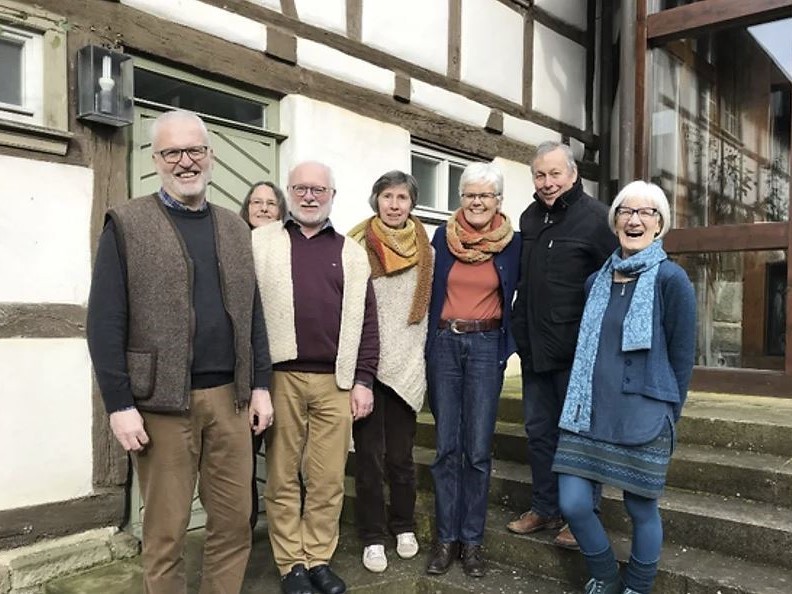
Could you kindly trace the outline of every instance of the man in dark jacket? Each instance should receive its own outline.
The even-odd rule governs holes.
[[[143,524],[144,591],[148,594],[187,594],[183,550],[196,480],[207,519],[200,593],[240,592],[250,550],[251,471],[250,428],[259,433],[274,420],[269,390],[271,368],[266,330],[255,278],[249,228],[234,212],[208,204],[205,197],[213,160],[207,129],[195,114],[179,110],[159,116],[151,129],[154,166],[162,182],[160,192],[130,201],[110,211],[98,247],[88,308],[87,337],[95,372],[114,435],[125,450],[132,452],[146,509]]]
[[[556,142],[545,142],[538,146],[532,165],[535,193],[533,203],[521,214],[520,225],[523,241],[520,281],[512,315],[512,328],[521,360],[525,427],[528,437],[533,496],[531,509],[506,526],[511,532],[527,534],[547,529],[561,529],[555,540],[557,545],[576,549],[577,543],[560,516],[557,479],[551,469],[559,434],[558,423],[566,394],[584,303],[584,282],[591,273],[598,270],[618,245],[617,239],[607,224],[607,207],[584,192],[570,147]]]

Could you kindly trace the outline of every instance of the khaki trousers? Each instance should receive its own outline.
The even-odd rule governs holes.
[[[264,495],[271,544],[275,561],[281,575],[288,573],[294,564],[303,563],[309,568],[329,562],[337,546],[339,530],[339,520],[343,502],[345,465],[350,444],[352,420],[348,392],[337,387],[334,374],[274,371],[272,382],[272,392],[275,420],[266,437],[267,482]],[[302,470],[306,493],[303,513],[300,515],[300,486],[298,474]]]
[[[190,519],[193,493],[198,479],[199,496],[207,515],[200,594],[239,594],[251,547],[249,518],[251,509],[250,482],[252,463],[250,452],[250,431],[246,411],[235,412],[233,385],[191,391],[191,410],[185,414],[164,414],[141,412],[150,441],[143,453],[133,457],[139,474],[141,493],[145,506],[143,525],[142,559],[144,571],[144,591],[148,594],[184,594],[187,590],[183,552],[186,530]]]

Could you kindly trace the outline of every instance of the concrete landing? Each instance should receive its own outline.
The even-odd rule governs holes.
[[[457,563],[446,576],[431,579],[423,573],[428,557],[429,546],[422,542],[420,555],[411,560],[402,560],[395,554],[395,543],[386,547],[389,563],[388,569],[383,574],[373,574],[364,569],[360,559],[361,551],[352,527],[343,524],[340,542],[332,566],[346,582],[350,593],[370,594],[465,594],[469,593],[496,594],[571,594],[577,590],[556,581],[534,577],[522,571],[491,563],[488,576],[482,579],[467,578]],[[59,579],[49,583],[43,594],[143,594],[142,572],[138,559],[115,562],[81,574]],[[254,534],[254,545],[241,594],[276,594],[280,592],[279,578],[275,569],[267,535],[265,519],[264,515]],[[204,533],[200,530],[188,534],[187,555],[188,590],[191,594],[198,591],[200,576],[200,562]]]

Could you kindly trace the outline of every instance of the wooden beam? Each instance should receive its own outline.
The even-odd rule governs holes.
[[[362,4],[362,0],[346,0],[346,11],[347,33],[347,37],[360,42],[362,38],[362,17],[363,11]]]
[[[787,250],[789,246],[789,224],[785,222],[774,222],[772,223],[758,223],[738,225],[723,225],[682,229],[671,229],[664,239],[664,247],[668,253],[674,254],[710,252],[754,251],[765,250]]]
[[[596,41],[597,22],[596,21],[596,8],[597,0],[587,0],[587,29],[585,39],[586,60],[585,105],[585,129],[593,134],[594,108],[594,85],[596,69],[596,58],[597,54]]]
[[[648,115],[649,105],[647,90],[650,86],[649,81],[649,74],[647,64],[648,58],[647,35],[647,0],[635,0],[637,21],[635,31],[635,90],[634,148],[635,152],[634,167],[636,179],[648,179],[648,145],[650,141],[649,130],[649,119]]]
[[[690,386],[690,390],[697,391],[739,394],[781,397],[782,398],[792,398],[792,376],[780,372],[749,369],[697,367],[694,368]]]
[[[523,62],[523,105],[526,110],[532,110],[533,90],[533,69],[534,37],[534,17],[529,13],[524,16],[524,33]]]
[[[111,526],[120,526],[125,518],[126,494],[122,488],[99,490],[91,495],[80,498],[21,508],[0,511],[0,549],[8,549],[31,544],[39,540],[83,532],[90,529]]]
[[[654,13],[647,18],[647,37],[650,45],[658,45],[674,39],[699,35],[706,32],[738,26],[746,26],[792,16],[792,0],[705,0]],[[645,0],[638,0],[645,6]]]
[[[461,0],[448,0],[448,40],[447,73],[448,77],[454,80],[461,80],[461,49],[462,27],[462,4]]]
[[[788,243],[786,252],[787,274],[787,278],[785,296],[785,349],[784,366],[786,374],[792,376],[792,348],[786,344],[792,336],[792,297],[790,294],[790,287],[792,287],[792,266],[790,266],[790,255],[792,255],[792,217],[789,217],[789,206],[792,206],[792,184],[789,184],[788,209],[787,207]],[[788,151],[789,171],[792,171],[792,151]],[[792,120],[790,123],[790,138],[792,138]]]
[[[80,305],[49,303],[44,304],[36,303],[0,303],[0,339],[7,338],[85,338],[86,307]]]

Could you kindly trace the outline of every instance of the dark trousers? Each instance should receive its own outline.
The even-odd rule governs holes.
[[[358,533],[363,545],[385,544],[386,528],[393,534],[414,531],[414,514],[416,495],[416,478],[412,452],[416,429],[416,413],[389,387],[376,380],[373,388],[375,408],[369,416],[354,423],[353,430],[355,449],[356,481],[356,499],[355,510]],[[390,506],[386,514],[384,492],[384,480],[386,476],[390,487]]]
[[[264,440],[264,432],[258,435],[253,432],[252,437],[253,463],[253,469],[251,485],[251,491],[252,503],[250,521],[251,531],[256,525],[258,520],[259,508],[259,495],[256,476],[258,455]]]
[[[501,331],[497,330],[456,334],[450,330],[438,330],[434,345],[427,362],[429,397],[436,428],[436,457],[431,467],[435,488],[435,506],[437,538],[440,543],[459,542],[465,544],[482,544],[487,512],[491,467],[491,448],[504,370],[499,364],[499,343]]]
[[[559,436],[558,424],[566,395],[571,369],[539,373],[532,372],[523,365],[522,372],[523,403],[525,427],[528,439],[529,459],[532,475],[532,502],[531,509],[543,517],[560,516],[558,483],[557,475],[552,472],[552,467]]]

